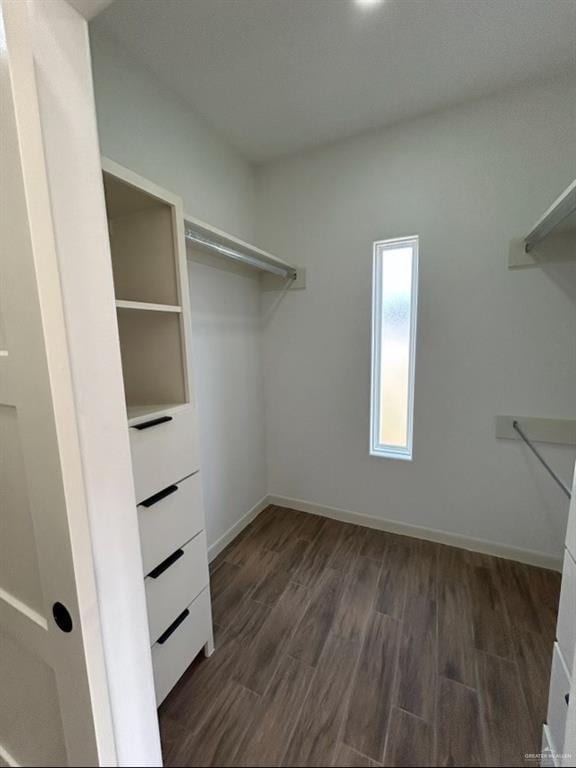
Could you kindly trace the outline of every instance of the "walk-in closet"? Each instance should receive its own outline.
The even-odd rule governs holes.
[[[317,768],[321,766],[576,766],[576,0],[0,0],[0,766],[202,766]]]

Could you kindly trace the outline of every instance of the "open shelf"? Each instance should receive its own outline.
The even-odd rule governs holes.
[[[136,405],[142,406],[151,403],[186,403],[186,387],[184,350],[179,313],[171,312],[142,312],[127,310],[118,312],[118,324],[126,401],[129,406]]]
[[[187,327],[185,269],[181,275],[181,265],[185,263],[183,248],[181,202],[167,191],[108,160],[103,159],[103,176],[109,229],[120,347],[125,396],[129,419],[134,419],[169,408],[176,408],[190,402],[188,367],[186,352]]]
[[[175,225],[172,206],[152,195],[104,171],[104,185],[109,227],[113,274],[116,298],[125,301],[169,305],[180,305],[177,270],[174,255],[176,246]]]
[[[156,304],[143,302],[121,300],[117,300],[115,302],[117,309],[165,312],[179,313],[183,312],[181,306],[177,305]]]
[[[496,420],[496,437],[515,440],[521,440],[520,436],[513,426],[514,422],[519,422],[533,441],[572,446],[576,445],[576,419],[558,419],[537,417],[515,416],[497,415]]]

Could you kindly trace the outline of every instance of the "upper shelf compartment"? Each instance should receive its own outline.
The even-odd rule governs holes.
[[[523,239],[511,241],[509,260],[509,268],[536,266],[555,261],[576,260],[576,181],[575,179],[543,215],[529,233]]]
[[[184,240],[182,203],[178,196],[104,157],[102,162],[106,203],[109,227],[118,329],[126,403],[129,419],[183,406],[192,402],[191,379],[187,354],[190,318]]]
[[[146,191],[131,185],[113,173],[111,161],[106,161],[103,165],[104,186],[109,227],[115,294],[118,300],[151,304],[180,306],[178,279],[174,259],[175,241],[173,211],[170,205]]]

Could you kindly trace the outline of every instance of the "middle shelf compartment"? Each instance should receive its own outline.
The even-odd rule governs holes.
[[[175,311],[140,311],[120,306],[117,311],[119,335],[126,402],[128,406],[167,403],[182,404],[188,401],[186,355],[182,325],[182,313]]]

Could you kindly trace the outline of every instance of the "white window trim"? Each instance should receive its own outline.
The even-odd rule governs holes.
[[[419,236],[412,236],[399,238],[375,241],[373,245],[372,328],[370,439],[370,455],[379,457],[411,461],[413,457],[413,430],[415,365],[417,326]],[[382,260],[379,255],[384,251],[396,249],[402,246],[412,247],[411,311],[410,324],[410,342],[407,447],[400,448],[379,443],[380,382],[381,323],[382,319],[381,306],[381,282]]]

